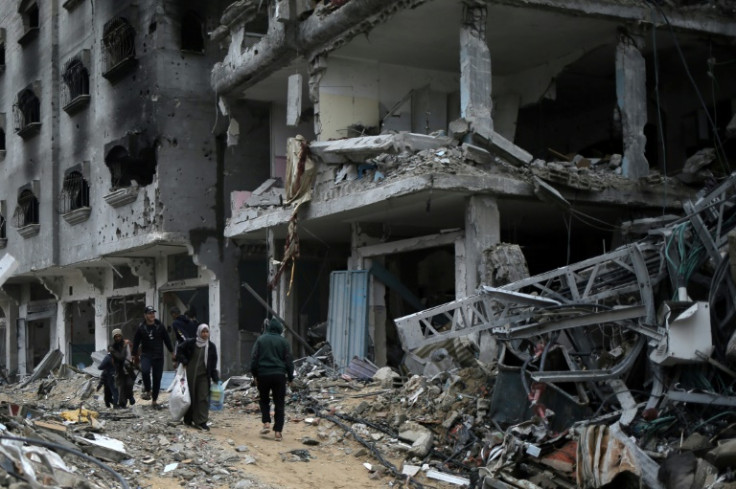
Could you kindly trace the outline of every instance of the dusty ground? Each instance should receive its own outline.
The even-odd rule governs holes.
[[[245,454],[255,458],[255,463],[247,463],[247,458],[233,465],[247,473],[253,480],[276,488],[291,489],[311,488],[328,489],[357,488],[388,488],[391,477],[378,477],[366,468],[363,463],[377,464],[368,454],[356,457],[362,446],[352,439],[346,439],[339,443],[308,446],[301,442],[306,438],[319,440],[318,430],[327,428],[331,431],[330,423],[322,419],[317,427],[305,423],[304,418],[293,411],[293,407],[287,410],[287,421],[283,431],[284,438],[282,442],[275,441],[272,433],[268,435],[258,434],[262,427],[257,405],[253,403],[243,408],[226,407],[223,411],[211,413],[212,426],[209,433],[196,431],[196,436],[214,445],[230,450],[237,446],[244,445],[249,449]],[[182,487],[177,479],[160,477],[147,480],[151,489],[170,489]],[[299,461],[288,451],[308,449],[313,458],[306,462]],[[225,488],[229,486],[212,486]]]
[[[77,374],[69,379],[58,379],[46,395],[39,395],[39,380],[21,389],[12,385],[4,385],[0,391],[0,403],[25,404],[34,410],[33,420],[59,423],[59,412],[80,407],[99,411],[99,419],[103,426],[101,433],[124,442],[131,459],[119,463],[108,461],[109,466],[128,480],[131,488],[168,489],[180,488],[291,489],[310,487],[323,489],[395,487],[403,482],[382,469],[381,464],[357,441],[334,423],[317,417],[292,395],[287,406],[287,417],[283,441],[276,442],[272,433],[266,436],[259,433],[262,426],[254,389],[231,393],[223,411],[211,412],[211,431],[205,432],[184,425],[171,422],[168,409],[156,411],[151,408],[150,401],[139,400],[132,409],[116,410],[105,408],[99,391],[80,402],[80,389],[91,380],[85,375]],[[370,386],[354,396],[355,391],[337,389],[330,403],[331,409],[345,409],[354,403],[370,401]],[[404,454],[399,451],[382,451],[385,458],[401,471]],[[454,487],[435,480],[423,480],[424,487]],[[85,425],[71,425],[67,429],[81,434],[90,429]],[[176,468],[167,472],[163,469],[177,460]],[[166,403],[168,395],[163,393],[158,401]],[[308,461],[303,461],[300,455],[308,454]],[[178,459],[170,455],[176,451],[179,455]],[[372,471],[363,464],[371,464]]]

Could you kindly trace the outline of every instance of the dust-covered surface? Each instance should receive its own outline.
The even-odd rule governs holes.
[[[11,482],[25,478],[54,487],[54,480],[65,487],[123,487],[105,468],[57,446],[87,453],[126,480],[130,488],[288,488],[319,487],[325,489],[353,487],[373,488],[392,487],[403,481],[389,467],[401,471],[409,446],[393,437],[356,421],[347,421],[336,416],[364,416],[386,426],[405,418],[390,389],[384,389],[380,384],[323,378],[297,382],[287,401],[287,419],[282,442],[274,441],[273,434],[261,435],[260,415],[255,389],[247,385],[228,390],[224,410],[210,413],[210,432],[205,432],[170,420],[168,409],[154,410],[148,401],[138,400],[131,409],[113,409],[104,407],[101,390],[96,392],[97,379],[65,367],[21,388],[17,384],[3,385],[0,394],[0,418],[4,436],[42,440],[53,445],[41,449],[61,454],[66,466],[52,470],[32,461],[36,472],[6,470],[0,481],[0,487],[9,487]],[[83,440],[103,436],[121,442],[124,454],[89,449]],[[81,413],[91,416],[71,421],[64,419]],[[165,407],[169,394],[162,393],[159,399]],[[445,487],[445,482],[433,481],[432,487]],[[2,451],[7,462],[10,451]],[[437,423],[428,416],[426,422]],[[141,391],[137,385],[136,398]]]

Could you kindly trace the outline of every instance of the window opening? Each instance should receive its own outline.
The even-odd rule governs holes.
[[[113,297],[107,300],[107,319],[106,324],[110,331],[117,328],[121,329],[125,338],[133,338],[137,327],[143,317],[143,313],[145,306],[145,294],[136,294],[134,295],[119,297]]]
[[[80,59],[75,57],[67,62],[64,69],[62,77],[66,88],[66,104],[70,103],[75,99],[80,96],[89,94],[89,72]]]
[[[36,123],[40,123],[40,102],[33,91],[29,87],[20,92],[17,103],[15,107],[16,127],[17,133],[22,131],[32,124]]]
[[[60,212],[64,214],[80,208],[89,207],[90,190],[87,182],[80,172],[74,171],[66,175],[64,179],[62,191],[62,196],[60,204]]]
[[[135,31],[126,19],[120,17],[112,19],[105,24],[102,41],[107,59],[106,65],[108,70],[128,59],[135,57]]]
[[[15,226],[19,228],[30,225],[39,223],[39,205],[38,200],[31,190],[27,189],[22,191],[18,199],[18,206],[14,216]]]
[[[25,14],[26,26],[26,31],[34,28],[39,28],[39,9],[37,4],[33,4],[26,10]]]
[[[193,11],[187,11],[182,18],[181,27],[181,49],[185,51],[198,52],[204,52],[204,24],[200,17]]]
[[[36,38],[39,30],[39,21],[40,17],[38,4],[35,2],[28,4],[30,2],[22,3],[18,11],[22,18],[23,24],[23,33],[18,41],[21,45],[25,45],[31,41],[31,40]]]
[[[113,289],[118,289],[132,287],[137,287],[139,284],[139,277],[133,274],[131,267],[127,265],[118,265],[114,265],[113,278]]]
[[[131,155],[123,146],[115,146],[108,153],[105,158],[105,162],[111,174],[111,182],[112,190],[116,190],[121,188],[130,187],[134,182],[140,186],[145,186],[151,184],[156,171],[156,162],[155,149],[153,146],[141,148],[137,155]]]
[[[6,149],[6,141],[5,132],[3,128],[0,128],[0,151],[5,151]]]

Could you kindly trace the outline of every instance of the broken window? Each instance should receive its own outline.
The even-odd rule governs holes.
[[[14,214],[14,222],[16,229],[35,224],[39,224],[39,202],[31,189],[26,189],[21,192],[17,202],[18,205]]]
[[[133,274],[131,267],[127,265],[115,265],[113,272],[113,289],[118,289],[131,287],[135,287],[139,285],[139,278]]]
[[[63,72],[62,77],[64,83],[62,87],[62,103],[65,111],[69,112],[74,107],[89,100],[89,72],[87,68],[79,57],[75,57],[66,62]]]
[[[26,137],[38,131],[40,124],[40,102],[30,85],[21,91],[18,95],[16,104],[13,106],[14,112],[16,133],[22,137]]]
[[[77,171],[72,171],[65,176],[59,204],[61,213],[64,214],[80,208],[89,207],[90,188],[87,182],[81,173]]]
[[[257,43],[267,33],[269,21],[268,20],[268,13],[265,7],[263,9],[259,10],[251,20],[245,24],[243,39],[241,45],[241,50],[244,51]]]
[[[183,253],[181,254],[169,255],[167,259],[168,281],[189,279],[198,277],[198,267],[187,253]]]
[[[136,294],[128,296],[110,298],[107,303],[107,325],[109,332],[116,328],[121,328],[124,338],[133,339],[137,326],[141,321],[143,317],[143,311],[145,307],[145,294]]]
[[[106,71],[102,75],[113,82],[129,71],[135,64],[135,30],[125,18],[117,17],[105,23],[102,41],[104,53]]]
[[[186,51],[200,53],[204,52],[204,23],[197,13],[190,10],[185,13],[181,22],[181,50]]]
[[[152,183],[156,168],[156,160],[154,147],[145,147],[139,150],[138,155],[132,155],[123,146],[117,145],[112,148],[107,154],[105,158],[105,162],[110,171],[111,177],[111,185],[113,190],[132,186],[134,183],[140,186],[145,186]]]
[[[23,23],[23,34],[18,42],[22,45],[24,45],[37,36],[39,28],[39,8],[36,1],[25,0],[20,3],[18,11],[21,16]]]

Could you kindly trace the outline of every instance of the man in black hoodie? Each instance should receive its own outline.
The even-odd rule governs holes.
[[[164,345],[173,354],[173,349],[169,335],[164,326],[155,316],[156,310],[151,306],[146,306],[144,313],[144,319],[138,327],[135,334],[133,348],[133,355],[137,356],[141,346],[140,365],[144,388],[141,398],[145,400],[152,399],[152,406],[155,410],[160,408],[157,402],[164,365]]]
[[[191,338],[195,338],[198,325],[191,321],[188,317],[181,313],[180,309],[176,305],[168,309],[173,320],[172,327],[175,333],[177,345]]]
[[[290,384],[294,377],[293,361],[288,341],[282,336],[283,330],[283,325],[277,318],[272,318],[267,324],[265,332],[256,340],[252,352],[250,368],[259,392],[259,404],[263,426],[260,434],[267,434],[271,429],[270,402],[270,394],[273,398],[275,418],[273,428],[276,441],[282,441],[282,431],[285,420],[285,400],[287,380]]]

